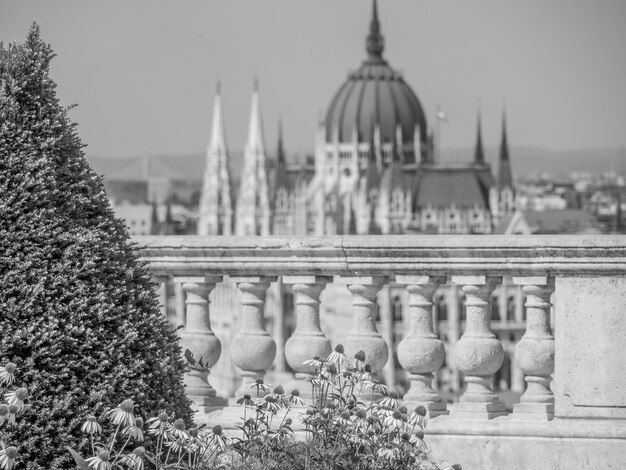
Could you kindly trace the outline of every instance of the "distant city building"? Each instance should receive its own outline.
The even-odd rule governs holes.
[[[281,132],[276,158],[271,165],[264,143],[258,85],[254,87],[248,137],[244,152],[243,168],[236,202],[231,199],[231,187],[219,88],[215,98],[211,139],[208,152],[200,211],[199,233],[217,235],[266,235],[270,234],[302,235],[424,233],[460,234],[467,233],[490,234],[500,218],[515,211],[516,197],[507,141],[506,120],[503,116],[499,163],[495,178],[489,163],[485,163],[479,115],[474,155],[472,162],[451,164],[438,161],[433,129],[429,130],[425,114],[418,98],[400,74],[383,58],[384,44],[375,0],[369,32],[366,42],[367,57],[356,71],[351,73],[330,101],[325,117],[317,129],[314,160],[298,165],[288,165]]]

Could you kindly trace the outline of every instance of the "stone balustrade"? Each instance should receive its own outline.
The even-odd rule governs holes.
[[[352,297],[352,328],[343,340],[349,358],[362,349],[375,374],[380,375],[390,356],[389,340],[376,329],[377,294],[390,283],[406,290],[408,301],[408,328],[397,346],[397,360],[410,381],[404,400],[409,405],[423,404],[430,412],[429,428],[436,452],[454,456],[463,449],[457,460],[470,459],[470,468],[568,468],[564,466],[549,467],[560,456],[578,469],[582,453],[599,451],[587,444],[600,444],[606,460],[620,463],[606,468],[626,468],[626,377],[626,238],[617,236],[591,237],[577,236],[340,236],[296,238],[220,237],[137,237],[139,252],[161,285],[169,278],[181,285],[185,298],[181,344],[210,366],[217,364],[222,347],[211,329],[209,293],[226,275],[241,292],[241,321],[230,347],[232,363],[236,365],[243,380],[237,396],[249,389],[249,382],[263,377],[275,359],[277,344],[263,322],[267,291],[279,279],[294,292],[295,332],[279,345],[297,380],[305,383],[311,372],[301,364],[305,359],[329,354],[332,345],[320,327],[320,297],[329,284],[345,284]],[[525,296],[525,332],[514,348],[514,361],[525,376],[526,390],[510,410],[494,390],[494,377],[502,366],[506,351],[491,327],[492,292],[504,277]],[[463,330],[451,332],[459,338],[453,346],[453,359],[467,385],[456,402],[448,404],[433,386],[433,379],[446,360],[445,343],[437,336],[433,310],[435,291],[446,282],[465,298],[465,321]],[[190,396],[208,411],[220,402],[204,371],[191,371],[186,380]],[[514,445],[511,437],[523,437],[525,444]],[[163,285],[158,292],[163,303],[167,301]],[[524,323],[516,312],[516,329]],[[554,447],[547,455],[546,438]],[[519,445],[526,446],[523,459]],[[498,446],[484,450],[496,441]]]

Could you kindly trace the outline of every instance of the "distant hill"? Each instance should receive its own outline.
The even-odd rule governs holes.
[[[626,149],[597,149],[556,151],[529,147],[514,147],[509,150],[514,177],[527,176],[535,174],[548,173],[557,178],[564,178],[573,172],[586,172],[597,174],[611,170],[626,174]],[[159,177],[186,180],[201,180],[204,172],[205,154],[194,154],[192,155],[160,155],[125,157],[106,157],[86,156],[96,172],[111,180],[144,180],[148,174],[152,177]],[[441,162],[456,162],[471,161],[474,148],[459,148],[457,149],[442,149]],[[233,152],[230,156],[230,171],[236,187],[242,167],[242,152]],[[497,161],[498,147],[485,148],[486,160],[493,163]]]

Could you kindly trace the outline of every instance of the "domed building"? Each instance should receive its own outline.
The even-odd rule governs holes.
[[[504,121],[498,176],[494,178],[490,166],[484,159],[479,115],[475,150],[472,162],[451,165],[437,161],[433,135],[418,97],[402,76],[384,58],[385,44],[378,15],[377,2],[372,0],[372,16],[366,41],[366,56],[358,69],[350,73],[329,102],[326,113],[317,130],[314,158],[301,165],[289,165],[280,135],[275,159],[267,157],[264,143],[258,85],[254,87],[248,137],[244,153],[243,169],[235,204],[231,203],[227,152],[223,129],[219,89],[215,101],[213,135],[207,154],[207,171],[199,225],[202,234],[281,235],[385,234],[398,233],[491,233],[497,221],[515,209],[515,198]]]
[[[484,162],[479,122],[474,161],[466,164],[446,165],[436,161],[434,144],[423,108],[417,96],[401,75],[384,58],[384,41],[378,16],[377,4],[374,0],[369,31],[366,41],[367,57],[356,71],[351,72],[330,101],[325,117],[318,130],[315,159],[315,175],[307,192],[315,201],[308,212],[308,227],[315,226],[315,234],[418,233],[491,233],[493,220],[490,205],[498,203],[501,185],[494,185],[490,166]],[[512,187],[507,148],[502,152],[507,158],[505,181]]]

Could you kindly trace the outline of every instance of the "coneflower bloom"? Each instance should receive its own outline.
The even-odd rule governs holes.
[[[126,463],[130,469],[137,470],[144,470],[144,461],[143,459],[145,455],[145,449],[142,445],[134,449],[132,453],[128,454],[123,460],[123,463]]]
[[[390,429],[395,430],[401,429],[404,425],[404,421],[402,419],[402,413],[396,409],[392,414],[385,418],[384,422],[385,426],[389,427]]]
[[[356,353],[354,357],[355,361],[355,366],[358,370],[362,370],[365,364],[365,360],[366,358],[365,354],[363,350],[361,350]]]
[[[18,453],[17,448],[13,446],[9,446],[5,448],[3,443],[0,453],[0,469],[5,470],[10,470],[14,467],[16,458]]]
[[[179,439],[188,439],[189,435],[186,429],[185,428],[185,424],[183,419],[176,419],[173,424],[172,427],[171,431],[173,435]]]
[[[383,394],[387,394],[388,390],[387,386],[383,384],[376,380],[368,380],[363,382],[366,389],[368,388],[372,388],[374,392],[379,392]]]
[[[300,393],[298,389],[293,389],[295,390],[292,390],[289,398],[288,399],[289,404],[293,406],[293,405],[298,406],[305,406],[305,403],[300,396]]]
[[[387,406],[394,410],[397,408],[398,404],[398,393],[393,390],[391,390],[387,396],[381,400],[380,405],[383,406]]]
[[[147,423],[149,427],[148,434],[155,435],[168,434],[169,420],[169,415],[165,412],[161,412],[158,416],[148,419]]]
[[[263,392],[265,393],[270,391],[270,384],[265,384],[262,378],[257,378],[250,386],[250,388],[255,389],[256,389],[257,395],[257,396],[261,393],[259,392]]]
[[[279,403],[278,403],[273,395],[266,395],[263,400],[262,407],[267,410],[273,414],[276,414],[280,407]]]
[[[210,444],[219,447],[222,451],[226,451],[225,450],[227,439],[223,434],[223,428],[219,425],[217,425],[212,428],[210,439]]]
[[[143,426],[143,420],[140,416],[135,419],[135,425],[126,427],[123,431],[123,435],[134,439],[140,442],[144,442],[144,437],[142,428]]]
[[[14,373],[17,367],[14,363],[10,362],[4,366],[0,366],[0,384],[11,385],[14,381]]]
[[[128,426],[133,426],[135,423],[135,417],[133,413],[134,409],[134,404],[131,399],[127,399],[118,405],[118,407],[108,412],[114,425],[124,424]]]
[[[109,461],[110,455],[107,450],[101,450],[98,455],[87,459],[86,460],[89,466],[95,470],[111,470],[112,466],[111,462]]]
[[[192,427],[194,428],[189,429],[188,452],[193,453],[199,452],[200,450],[204,448],[204,443],[199,437],[199,431],[197,427]]]
[[[24,400],[26,400],[28,396],[28,392],[26,388],[22,387],[10,392],[4,394],[8,405],[15,405],[18,407],[18,411],[21,412],[24,407]]]
[[[88,434],[99,434],[101,431],[101,426],[97,421],[95,416],[89,415],[86,420],[81,427],[81,431]]]
[[[236,403],[239,405],[249,406],[253,406],[255,404],[254,403],[249,394],[245,394],[243,397],[238,399]]]
[[[424,441],[424,432],[420,429],[413,434],[416,439],[415,444],[418,449],[422,451],[427,451],[428,449]]]
[[[408,422],[413,425],[417,425],[421,427],[424,427],[426,423],[426,418],[427,410],[424,406],[420,405],[413,410],[409,416]]]
[[[327,361],[335,365],[339,371],[343,369],[348,365],[348,358],[344,352],[344,348],[342,344],[338,344],[335,348],[333,352],[331,352],[327,359]]]
[[[127,465],[130,469],[137,470],[144,470],[144,463],[142,458],[138,455],[134,453],[128,454],[121,459],[121,462]]]

